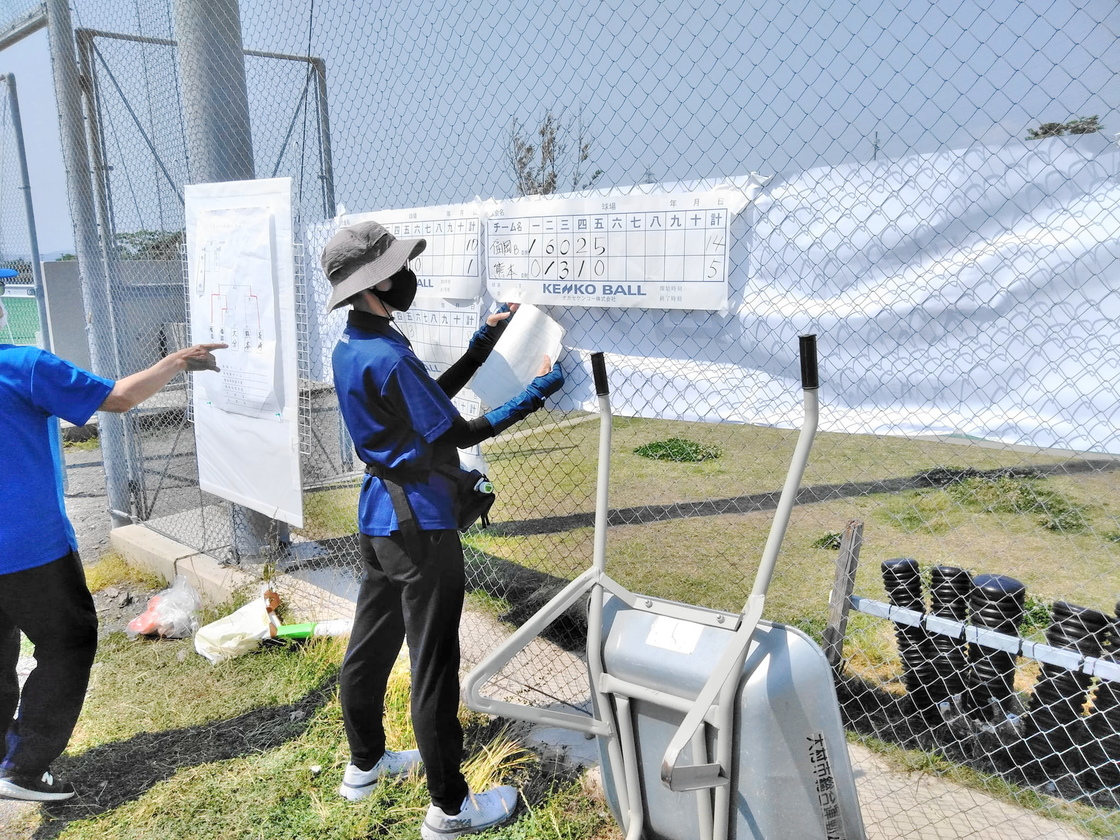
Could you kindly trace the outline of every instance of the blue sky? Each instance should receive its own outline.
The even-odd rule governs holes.
[[[73,250],[73,239],[66,188],[66,182],[61,151],[46,30],[44,29],[0,52],[0,73],[9,73],[15,76],[27,151],[29,175],[35,211],[37,232],[41,254]]]
[[[650,172],[655,180],[717,179],[753,171],[780,176],[818,167],[1022,138],[1030,125],[1097,113],[1110,132],[1120,131],[1116,61],[1120,6],[1112,0],[942,0],[808,0],[804,3],[635,0],[496,0],[486,5],[434,0],[421,4],[361,4],[340,0],[240,0],[246,48],[323,57],[327,62],[337,198],[353,211],[453,202],[512,194],[512,177],[503,155],[512,119],[532,126],[547,107],[584,115],[604,187],[634,184]],[[17,74],[43,253],[72,247],[44,30],[0,53],[0,70]],[[114,124],[124,140],[111,149],[119,229],[176,227],[178,204],[118,109]],[[249,70],[259,177],[271,176],[274,155],[298,99],[299,77],[291,68],[255,59]],[[172,33],[169,7],[146,0],[76,0],[75,25],[165,37]],[[140,97],[137,53],[106,43],[106,56],[132,97]],[[168,161],[177,156],[174,120],[157,110],[174,102],[163,87],[148,114],[151,132],[165,132]],[[307,149],[301,167],[289,159],[278,174],[302,176],[309,192],[315,188],[314,149]],[[169,59],[145,52],[143,86],[167,76]],[[297,121],[293,142],[307,143],[306,125]]]

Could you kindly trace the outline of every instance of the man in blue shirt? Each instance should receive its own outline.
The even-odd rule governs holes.
[[[424,763],[431,803],[420,831],[424,840],[445,840],[488,829],[512,818],[517,802],[517,791],[507,785],[472,794],[460,770],[464,739],[458,719],[460,655],[458,629],[465,588],[463,553],[458,536],[454,485],[446,473],[458,467],[457,449],[472,446],[497,434],[534,411],[563,385],[563,373],[545,357],[538,375],[516,399],[468,422],[450,402],[487,357],[511,315],[508,310],[490,315],[460,359],[435,381],[390,319],[393,312],[408,310],[416,294],[417,278],[407,265],[425,249],[425,240],[399,240],[374,221],[341,229],[325,246],[321,263],[333,288],[327,311],[348,304],[352,307],[343,336],[333,352],[333,373],[341,411],[359,457],[367,466],[359,498],[359,543],[365,572],[358,595],[354,623],[340,678],[340,697],[351,756],[339,793],[354,802],[369,796],[379,778],[410,772]],[[411,714],[419,750],[387,751],[382,717],[388,677],[406,636],[411,660]]]
[[[156,393],[181,371],[218,370],[211,351],[227,345],[205,343],[169,354],[150,368],[114,382],[86,371],[39,348],[0,344],[0,441],[5,442],[0,471],[0,533],[0,756],[0,797],[32,801],[58,801],[74,796],[74,786],[50,774],[50,765],[66,748],[83,704],[97,642],[97,617],[77,551],[76,538],[65,512],[54,416],[80,426],[97,411],[124,412]],[[16,670],[22,631],[34,646],[36,666],[27,678],[21,695]],[[0,336],[7,316],[0,302]]]

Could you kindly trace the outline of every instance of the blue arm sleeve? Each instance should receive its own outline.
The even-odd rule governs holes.
[[[543,406],[546,399],[562,387],[565,378],[560,366],[556,363],[550,372],[532,380],[522,393],[513,399],[485,414],[484,418],[492,427],[495,436]]]

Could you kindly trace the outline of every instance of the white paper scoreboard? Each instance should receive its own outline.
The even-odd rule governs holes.
[[[548,305],[716,310],[726,307],[730,219],[748,202],[744,193],[737,188],[718,188],[705,191],[570,198],[524,198],[497,203],[488,213],[486,234],[488,290],[495,299]]]

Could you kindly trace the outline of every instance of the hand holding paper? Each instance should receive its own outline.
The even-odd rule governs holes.
[[[501,335],[489,357],[478,370],[471,382],[470,388],[487,406],[496,407],[518,396],[544,369],[541,357],[548,357],[550,370],[562,353],[563,328],[541,310],[532,304],[521,304]]]

